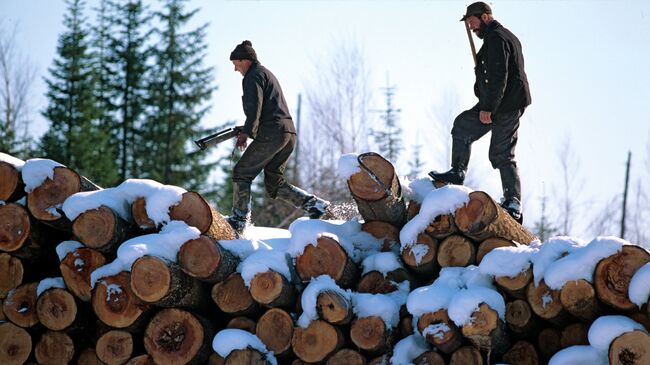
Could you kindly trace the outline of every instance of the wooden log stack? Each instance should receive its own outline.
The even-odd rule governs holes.
[[[11,165],[0,162],[0,193],[5,204],[0,205],[0,364],[263,364],[269,364],[268,359],[255,348],[237,349],[224,358],[213,351],[211,344],[216,332],[231,327],[254,333],[281,364],[398,364],[391,360],[400,341],[416,333],[422,335],[429,349],[411,360],[417,364],[545,364],[555,353],[570,346],[588,344],[588,328],[600,315],[617,314],[628,316],[650,329],[648,307],[637,308],[629,299],[627,291],[633,273],[650,260],[650,253],[637,246],[629,246],[597,263],[592,279],[567,282],[561,289],[553,290],[543,281],[535,286],[531,268],[513,277],[496,277],[493,284],[507,304],[503,318],[486,303],[480,303],[469,324],[455,325],[446,307],[414,318],[403,305],[399,311],[399,326],[389,327],[381,317],[356,315],[353,301],[337,292],[326,290],[318,295],[315,306],[318,318],[305,327],[297,325],[296,317],[302,313],[301,296],[309,281],[322,275],[329,275],[341,289],[356,293],[393,296],[406,281],[411,291],[434,282],[444,268],[477,265],[495,248],[528,245],[537,238],[513,220],[484,192],[470,192],[468,203],[451,214],[438,215],[417,237],[417,244],[400,251],[400,229],[419,212],[419,203],[411,201],[408,210],[393,165],[375,153],[358,156],[363,169],[347,183],[365,221],[360,228],[380,241],[377,251],[398,252],[400,267],[386,274],[376,271],[362,272],[362,268],[333,236],[321,236],[290,264],[295,277],[289,279],[272,270],[255,275],[248,287],[237,269],[240,258],[220,241],[235,239],[234,233],[223,217],[196,192],[184,193],[180,204],[170,208],[170,216],[200,230],[200,237],[183,243],[175,262],[149,255],[135,260],[130,270],[101,278],[91,288],[91,272],[116,258],[118,246],[128,239],[160,229],[147,217],[145,199],[138,199],[131,205],[132,221],[126,221],[106,206],[83,213],[72,222],[39,209],[61,203],[63,198],[45,189],[49,186],[65,186],[65,195],[97,188],[69,168],[55,168],[54,180],[27,196],[27,205],[18,203],[23,196],[20,172],[10,175]],[[646,364],[650,337],[641,330],[624,333],[612,342],[608,354],[611,363]],[[38,294],[37,289],[40,280],[61,276],[66,287],[52,287]],[[67,239],[80,242],[57,259],[56,246]],[[50,200],[38,203],[41,195]]]

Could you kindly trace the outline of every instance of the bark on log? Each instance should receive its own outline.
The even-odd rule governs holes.
[[[251,281],[249,290],[253,299],[257,302],[267,307],[275,307],[290,308],[295,304],[296,298],[296,288],[282,274],[272,271],[267,271],[255,275]]]
[[[235,272],[229,276],[223,281],[217,283],[212,287],[211,296],[216,305],[224,312],[234,316],[247,315],[254,315],[259,309],[259,304],[254,301],[240,274]]]
[[[11,365],[22,365],[28,358],[32,349],[32,338],[26,330],[12,323],[6,322],[0,324],[0,364]]]
[[[155,256],[144,256],[139,258],[133,263],[131,268],[130,285],[133,292],[140,300],[161,307],[176,307],[198,309],[206,308],[208,301],[207,293],[204,290],[200,282],[184,273],[178,264]]]
[[[588,332],[589,328],[587,324],[578,322],[567,326],[562,329],[561,333],[560,344],[562,348],[565,348],[576,345],[588,345]]]
[[[594,274],[594,285],[598,298],[604,303],[615,309],[629,311],[633,310],[636,306],[628,297],[628,290],[629,284],[633,276],[639,268],[650,261],[650,254],[644,249],[638,246],[624,245],[621,251],[607,258],[601,260],[596,267]]]
[[[486,254],[499,247],[516,247],[517,245],[513,241],[501,238],[496,237],[494,238],[489,238],[481,242],[478,246],[476,256],[476,265],[479,265]]]
[[[527,288],[533,278],[532,267],[511,278],[506,276],[498,277],[495,278],[496,285],[502,289],[511,297],[517,299],[526,299],[526,294]]]
[[[340,329],[322,320],[316,320],[311,322],[307,328],[295,327],[292,339],[292,348],[294,352],[299,359],[308,363],[316,363],[324,361],[327,357],[339,350],[342,346],[344,341],[343,335]]]
[[[592,284],[582,278],[581,280],[567,282],[562,288],[560,292],[560,301],[564,309],[570,314],[582,321],[589,323],[593,322],[599,315],[602,311],[602,307],[597,299],[596,292]]]
[[[356,318],[352,322],[350,330],[350,337],[353,343],[358,347],[363,350],[373,354],[377,354],[385,352],[391,349],[397,338],[397,331],[387,327],[383,319],[377,316],[369,316],[368,317]]]
[[[357,287],[357,291],[362,293],[381,294],[385,294],[393,292],[398,289],[396,284],[406,281],[411,281],[411,278],[408,272],[404,269],[396,269],[386,274],[385,277],[383,273],[374,270],[367,273],[362,276]]]
[[[102,362],[97,356],[96,352],[94,348],[87,348],[82,351],[81,352],[77,360],[77,365],[106,365],[106,363]]]
[[[473,344],[480,349],[489,353],[497,355],[505,353],[508,349],[510,345],[505,323],[499,317],[497,312],[484,303],[479,305],[479,310],[474,312],[470,323],[464,325],[461,329],[462,334]]]
[[[19,326],[25,328],[32,327],[39,323],[36,308],[37,297],[36,292],[38,281],[21,285],[9,293],[3,304],[3,310],[5,315],[10,321]]]
[[[534,346],[530,343],[526,341],[518,341],[502,356],[502,361],[509,364],[526,365],[537,365],[540,363],[537,352]]]
[[[610,364],[615,365],[635,365],[650,364],[650,335],[642,331],[635,330],[630,332],[625,333],[615,339],[610,345],[608,355]]]
[[[256,331],[256,325],[257,325],[256,321],[247,317],[243,316],[237,316],[228,321],[225,328],[241,329],[249,332],[255,335]]]
[[[73,358],[75,350],[72,338],[64,332],[52,331],[46,331],[41,336],[34,348],[35,357],[39,364],[69,364]]]
[[[230,275],[235,272],[239,259],[229,251],[225,249],[217,242],[206,236],[202,236],[197,239],[185,242],[180,248],[178,256],[178,261],[183,271],[189,275],[205,282],[212,283],[216,283],[224,280]]]
[[[106,261],[105,257],[99,252],[93,249],[87,248],[78,248],[71,252],[64,257],[59,266],[61,274],[68,290],[81,300],[86,302],[90,301],[92,294],[92,289],[90,283],[90,277],[92,272],[99,267],[104,265]]]
[[[366,365],[366,358],[361,354],[357,351],[350,349],[341,349],[334,354],[327,360],[326,365],[339,365],[343,364],[348,365]]]
[[[465,267],[475,263],[476,249],[472,241],[460,235],[450,235],[441,242],[438,248],[437,261],[441,267]]]
[[[518,299],[511,302],[507,303],[505,317],[508,327],[512,333],[520,337],[529,337],[535,335],[540,327],[540,321],[534,314],[529,304],[524,300]]]
[[[24,273],[25,267],[20,259],[6,253],[0,253],[0,299],[6,298],[8,292],[23,283]]]
[[[554,328],[546,328],[539,332],[537,339],[537,347],[540,351],[541,358],[548,360],[557,352],[562,349],[561,344],[561,332]]]
[[[68,290],[61,288],[50,288],[42,293],[38,298],[36,304],[36,312],[40,323],[47,328],[54,331],[59,331],[74,332],[85,329],[88,317],[78,312],[77,304],[73,295]]]
[[[457,350],[453,353],[450,359],[450,365],[483,365],[484,363],[483,359],[479,350],[473,346],[463,346]]]
[[[4,161],[0,161],[0,201],[13,202],[25,196],[25,192],[24,190],[25,186],[20,171],[18,171],[15,166]]]
[[[490,197],[487,193],[480,191],[475,191],[469,194],[469,202],[462,207],[457,209],[455,213],[455,223],[461,232],[467,236],[476,240],[483,240],[494,237],[498,237],[515,241],[525,245],[530,243],[538,238],[518,223]]]
[[[352,288],[358,279],[359,271],[357,266],[350,258],[347,253],[343,248],[335,239],[326,236],[322,236],[317,239],[317,245],[310,244],[306,246],[303,253],[296,258],[296,270],[300,278],[303,282],[307,282],[313,278],[326,274],[336,281],[338,285],[344,288]]]
[[[193,365],[204,364],[213,351],[211,345],[214,334],[214,330],[208,321],[198,316],[186,311],[174,308],[160,310],[147,325],[144,335],[144,342],[145,350],[157,364],[184,364]]]
[[[404,249],[401,253],[402,260],[412,273],[413,272],[419,279],[428,278],[432,278],[440,269],[437,262],[438,241],[427,234],[422,233],[417,236],[417,242],[414,244]]]
[[[120,330],[111,330],[104,334],[97,340],[95,350],[98,358],[107,365],[121,365],[126,363],[132,357],[134,348],[134,340],[132,334],[128,332]]]
[[[560,300],[560,291],[551,289],[545,283],[542,279],[537,287],[533,281],[528,285],[527,294],[527,300],[531,307],[531,308],[539,317],[556,325],[562,326],[569,322],[570,317],[564,309]]]
[[[391,251],[392,248],[396,246],[399,247],[399,235],[400,231],[399,228],[392,224],[386,222],[378,221],[367,221],[361,225],[361,230],[370,234],[377,239],[384,240],[380,251],[384,252]]]
[[[444,353],[449,354],[457,350],[463,343],[463,338],[460,329],[456,326],[454,322],[449,319],[447,309],[440,309],[439,311],[426,313],[420,316],[418,320],[417,326],[419,333],[423,335],[428,342],[432,344]]]
[[[170,220],[180,220],[186,222],[189,226],[196,227],[204,235],[216,240],[232,240],[236,238],[234,230],[221,214],[214,209],[199,193],[190,191],[183,194],[181,202],[170,209]]]
[[[349,177],[348,184],[351,194],[357,205],[360,214],[366,222],[373,221],[381,221],[390,223],[400,228],[404,225],[406,217],[406,205],[402,193],[400,182],[392,164],[381,156],[375,153],[370,152],[359,155],[357,159],[362,170]]]
[[[135,331],[141,328],[146,322],[147,313],[150,308],[149,304],[142,301],[133,293],[130,284],[130,273],[124,271],[112,276],[104,277],[97,281],[93,290],[91,301],[93,310],[97,317],[105,324],[112,327],[131,331]]]
[[[338,292],[327,290],[320,293],[317,298],[316,304],[316,308],[319,318],[331,324],[339,326],[349,324],[353,317],[353,307],[351,301],[342,296]]]
[[[100,190],[99,187],[84,177],[79,175],[74,171],[66,167],[59,166],[54,168],[53,179],[48,178],[38,187],[27,194],[27,206],[32,215],[37,219],[56,229],[62,230],[67,232],[71,232],[71,223],[65,216],[60,208],[64,201],[71,195],[80,192]]]
[[[442,356],[436,352],[432,351],[427,351],[416,357],[413,361],[414,364],[423,365],[445,365],[445,362]]]
[[[276,308],[271,308],[264,313],[259,319],[255,328],[254,332],[266,347],[269,351],[273,351],[276,356],[283,356],[291,352],[291,345],[294,329],[293,320],[289,313],[284,310]]]
[[[87,211],[79,215],[72,224],[72,230],[76,238],[87,247],[95,249],[105,254],[113,254],[119,245],[130,237],[134,235],[134,227],[128,222],[121,218],[118,214],[108,207],[104,206],[100,206],[99,208]]]

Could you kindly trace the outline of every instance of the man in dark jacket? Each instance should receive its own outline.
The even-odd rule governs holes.
[[[278,198],[306,211],[311,218],[320,219],[325,213],[329,203],[286,182],[283,175],[289,158],[296,144],[296,131],[279,83],[275,76],[260,63],[250,41],[247,40],[236,46],[230,56],[236,70],[244,76],[242,83],[243,91],[242,101],[246,120],[243,128],[238,135],[236,145],[240,149],[245,151],[233,169],[233,202],[232,215],[227,218],[229,222],[240,235],[250,221],[251,183],[263,169],[265,186],[268,195],[274,199]],[[253,142],[246,149],[248,138],[252,138]]]
[[[499,169],[503,191],[502,207],[507,210],[510,215],[521,223],[522,219],[520,178],[514,156],[518,136],[519,120],[525,109],[532,102],[527,79],[524,69],[524,60],[520,43],[517,37],[493,18],[491,8],[485,2],[477,2],[468,6],[466,13],[460,21],[467,21],[469,27],[479,38],[483,39],[483,44],[476,56],[474,91],[479,100],[475,106],[457,116],[452,129],[452,147],[451,170],[441,173],[433,171],[428,174],[434,179],[454,184],[463,184],[470,158],[471,144],[490,131],[492,132],[489,150],[489,158],[493,168]]]

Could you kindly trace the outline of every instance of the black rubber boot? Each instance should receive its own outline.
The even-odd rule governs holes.
[[[449,171],[443,172],[431,171],[428,175],[435,180],[457,185],[462,185],[464,182],[465,176],[471,153],[471,145],[458,138],[454,138],[452,142],[452,149],[451,168]]]
[[[286,183],[278,189],[277,198],[286,202],[294,206],[294,207],[302,209],[309,215],[310,219],[320,219],[325,215],[330,204],[329,202],[312,195],[297,187],[287,183]]]
[[[249,183],[235,182],[233,184],[233,201],[232,214],[226,218],[228,222],[233,228],[240,237],[246,228],[250,225],[251,187]]]
[[[501,178],[503,193],[503,201],[501,205],[513,218],[521,224],[523,221],[521,202],[521,186],[517,165],[513,163],[499,169]]]

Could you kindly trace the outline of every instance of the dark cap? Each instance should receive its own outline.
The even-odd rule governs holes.
[[[476,16],[479,17],[483,14],[492,14],[492,11],[489,5],[483,2],[476,2],[474,3],[473,3],[468,6],[465,14],[460,21],[465,21],[468,17],[472,16]]]
[[[237,45],[230,55],[230,60],[246,60],[257,61],[257,56],[255,51],[252,46],[252,43],[248,40],[244,40],[241,44]]]

